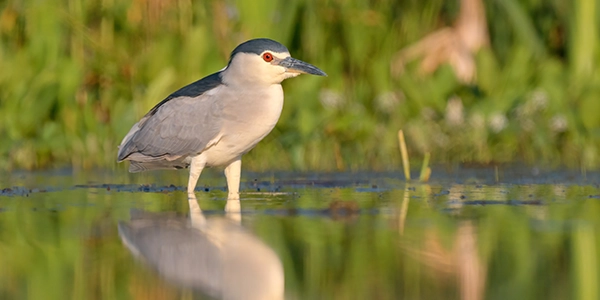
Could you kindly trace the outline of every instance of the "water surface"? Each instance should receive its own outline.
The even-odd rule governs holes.
[[[208,299],[225,297],[243,288],[247,299],[282,284],[287,299],[598,299],[599,266],[600,174],[571,171],[543,171],[533,168],[457,168],[450,170],[435,167],[429,183],[405,182],[401,173],[287,173],[283,172],[243,173],[242,194],[238,213],[226,200],[225,178],[218,171],[210,170],[201,176],[196,201],[189,202],[185,193],[186,172],[160,172],[141,174],[105,171],[75,173],[71,171],[17,172],[0,176],[0,299]]]

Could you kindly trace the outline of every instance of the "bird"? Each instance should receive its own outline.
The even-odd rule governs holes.
[[[327,74],[315,66],[290,56],[289,50],[279,42],[266,38],[256,38],[239,44],[231,53],[227,67],[179,89],[168,96],[157,104],[135,124],[124,137],[118,149],[117,162],[130,161],[129,172],[137,172],[159,169],[180,169],[189,168],[189,176],[187,188],[188,197],[193,195],[200,175],[205,167],[224,167],[228,190],[228,199],[239,199],[239,191],[241,172],[241,157],[272,131],[280,117],[284,101],[282,81],[303,74],[327,76]]]
[[[206,217],[202,211],[196,199],[189,201],[189,219],[170,213],[156,213],[139,210],[131,210],[129,221],[119,221],[118,231],[123,243],[135,257],[141,258],[142,262],[150,266],[169,282],[186,289],[219,299],[285,299],[285,280],[283,264],[277,253],[258,237],[242,226],[238,214],[226,211],[225,215]],[[239,206],[241,200],[231,200]]]

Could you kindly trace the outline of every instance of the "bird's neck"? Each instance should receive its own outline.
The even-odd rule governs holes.
[[[281,74],[266,73],[260,70],[252,70],[245,66],[235,65],[229,65],[223,70],[222,70],[220,75],[223,83],[231,87],[237,87],[245,89],[252,88],[262,89],[267,88],[273,85],[280,85],[282,81],[287,78],[285,72],[281,72]]]
[[[247,126],[253,126],[258,125],[261,129],[253,129],[259,131],[265,128],[264,134],[268,133],[276,124],[280,116],[283,107],[284,99],[283,91],[281,85],[277,84],[269,87],[260,89],[256,88],[238,89],[228,89],[226,93],[222,98],[224,110],[224,115],[230,116],[233,121],[247,123]],[[244,119],[244,116],[254,116],[249,119]]]

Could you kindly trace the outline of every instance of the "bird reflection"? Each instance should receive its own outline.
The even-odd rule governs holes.
[[[256,237],[241,226],[240,200],[228,200],[225,210],[226,216],[212,216],[208,218],[204,215],[195,197],[188,199],[191,218],[177,217],[172,215],[143,212],[132,212],[130,222],[119,222],[119,233],[124,243],[130,251],[158,271],[166,280],[183,287],[195,289],[214,298],[227,299],[284,299],[284,276],[282,264],[275,252]]]

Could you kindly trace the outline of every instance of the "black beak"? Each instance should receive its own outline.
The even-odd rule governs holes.
[[[292,73],[296,73],[311,74],[321,76],[327,76],[327,74],[318,68],[310,64],[297,59],[290,57],[288,57],[278,62],[279,65],[286,68],[288,72]]]

